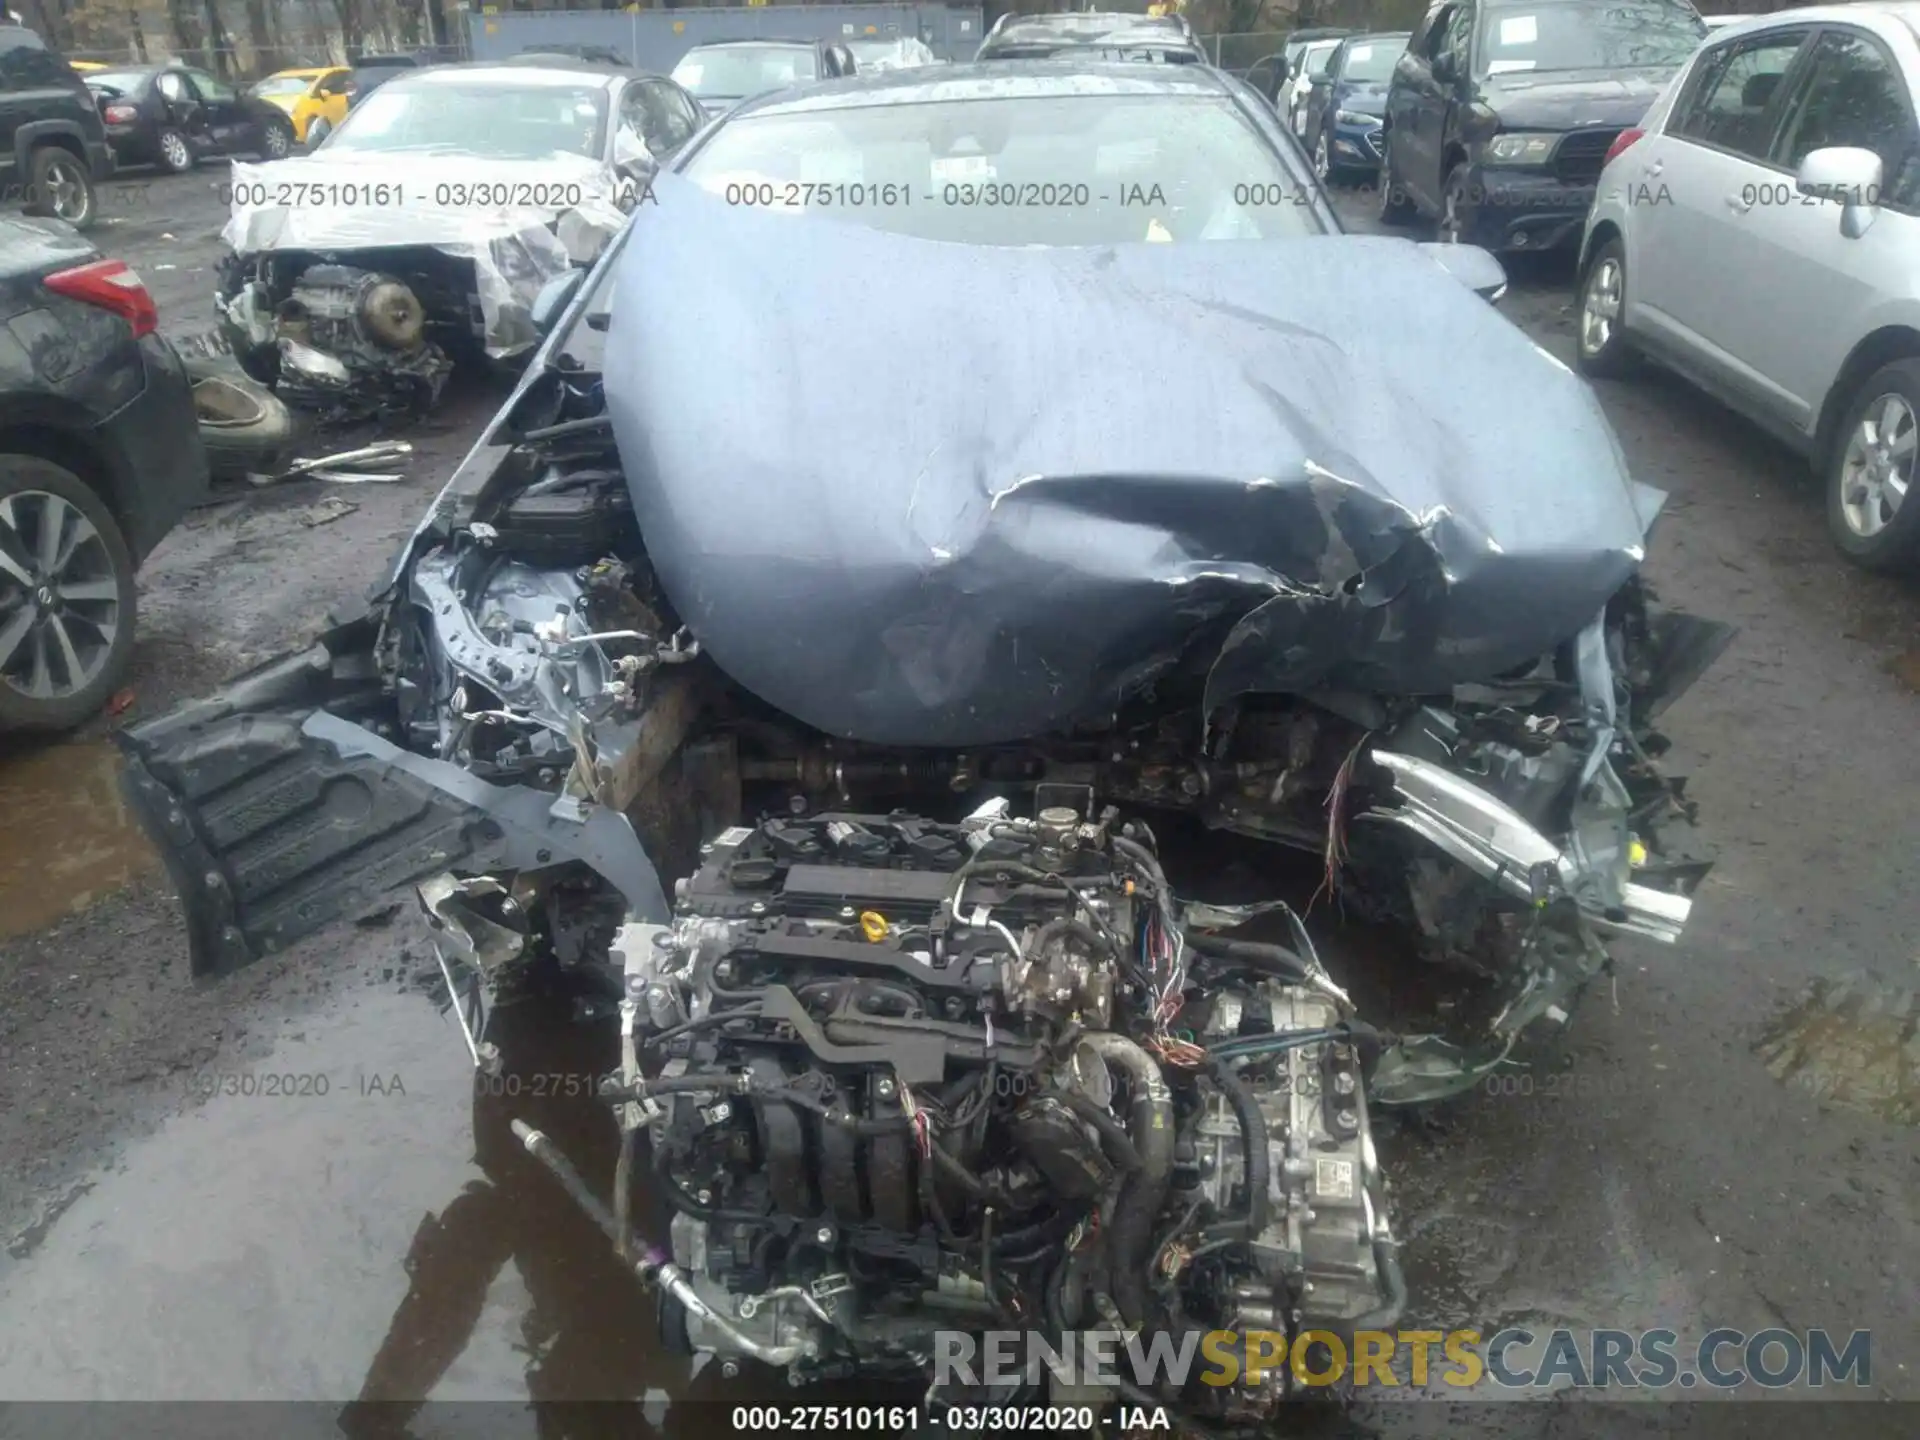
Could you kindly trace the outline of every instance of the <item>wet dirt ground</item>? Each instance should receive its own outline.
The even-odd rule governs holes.
[[[0,1217],[12,1242],[0,1269],[0,1397],[318,1400],[638,1399],[661,1434],[729,1434],[729,1401],[792,1398],[781,1386],[697,1377],[655,1345],[651,1305],[610,1261],[602,1238],[504,1136],[512,1117],[546,1128],[603,1189],[612,1164],[605,1110],[538,1076],[583,1076],[611,1063],[548,1015],[510,1012],[520,1094],[477,1095],[457,1030],[422,993],[429,956],[411,911],[322,937],[209,990],[186,983],[184,937],[164,880],[120,814],[101,733],[301,640],[336,600],[370,582],[494,401],[483,386],[457,394],[417,443],[415,478],[402,486],[290,487],[236,497],[199,513],[146,567],[135,708],[58,747],[0,752]],[[1845,568],[1826,541],[1818,491],[1802,464],[1712,403],[1657,375],[1601,390],[1638,477],[1673,494],[1649,566],[1667,601],[1744,627],[1733,648],[1671,715],[1669,728],[1718,862],[1678,949],[1623,943],[1615,992],[1597,991],[1575,1018],[1561,1067],[1382,1127],[1415,1304],[1408,1323],[1625,1327],[1872,1330],[1871,1399],[1920,1399],[1920,973],[1910,873],[1919,850],[1920,592]],[[105,245],[148,273],[168,326],[205,324],[216,211],[208,178],[158,181]],[[1482,1407],[1446,1423],[1363,1404],[1353,1418],[1392,1434],[1562,1434],[1564,1405]],[[1519,265],[1503,310],[1556,356],[1572,355],[1568,267]],[[1402,956],[1319,917],[1327,958],[1392,991]],[[1673,1430],[1671,1411],[1612,1404],[1618,1429]],[[312,507],[337,494],[359,508],[316,526]],[[1894,1411],[1865,1409],[1846,1430],[1876,1434]],[[499,1433],[535,1433],[533,1420],[491,1411]]]

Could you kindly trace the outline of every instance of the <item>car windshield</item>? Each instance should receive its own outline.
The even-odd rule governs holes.
[[[937,58],[929,47],[918,39],[897,39],[848,42],[847,47],[855,59],[857,71],[875,71],[916,67],[937,63]]]
[[[1206,95],[1151,94],[1030,97],[861,106],[751,115],[724,124],[690,159],[684,172],[705,189],[734,203],[832,207],[833,214],[885,230],[938,240],[991,245],[1096,245],[1128,242],[1282,238],[1323,233],[1315,211],[1297,202],[1303,187],[1279,154],[1228,97]]]
[[[1697,49],[1708,27],[1685,0],[1629,0],[1616,4],[1567,4],[1499,6],[1488,11],[1482,25],[1481,72],[1490,75],[1518,72],[1679,66]]]
[[[253,87],[251,93],[259,97],[291,96],[304,94],[311,88],[314,76],[273,76],[261,81]]]
[[[1365,83],[1383,82],[1389,79],[1400,56],[1404,52],[1408,36],[1400,34],[1375,37],[1354,44],[1347,49],[1340,78],[1346,81]]]
[[[328,153],[438,150],[501,159],[538,159],[554,154],[599,155],[607,101],[600,87],[543,85],[412,83],[394,81],[381,86],[354,108],[328,142]]]
[[[691,50],[673,69],[672,78],[698,97],[749,97],[817,78],[817,57],[811,47],[742,45]]]
[[[147,72],[96,71],[85,74],[84,81],[90,88],[112,95],[124,95],[138,88],[148,77]]]

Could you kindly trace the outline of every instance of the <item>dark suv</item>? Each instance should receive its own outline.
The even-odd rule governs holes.
[[[0,527],[0,730],[64,730],[89,718],[122,683],[133,658],[136,567],[210,486],[189,377],[169,344],[158,333],[154,303],[136,274],[58,222],[0,215]]]
[[[1440,0],[1426,15],[1395,70],[1388,93],[1380,191],[1382,220],[1401,224],[1422,215],[1438,219],[1441,237],[1498,251],[1541,250],[1576,243],[1613,140],[1638,122],[1708,31],[1688,0]]]
[[[88,228],[98,216],[93,182],[111,175],[115,165],[92,93],[61,56],[47,49],[35,33],[18,25],[0,24],[0,196],[10,202],[25,202],[31,213],[54,215],[79,229]]]

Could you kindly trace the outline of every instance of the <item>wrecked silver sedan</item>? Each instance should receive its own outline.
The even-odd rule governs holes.
[[[350,418],[389,411],[417,412],[434,403],[457,359],[509,360],[527,355],[539,340],[530,311],[543,286],[574,266],[591,264],[645,196],[652,172],[697,128],[698,108],[667,80],[584,64],[546,69],[483,65],[445,66],[409,74],[381,86],[312,155],[233,168],[228,245],[217,298],[226,340],[244,367],[294,404]]]
[[[1724,629],[1657,611],[1637,571],[1658,497],[1635,486],[1593,395],[1489,305],[1500,271],[1474,250],[1345,235],[1268,108],[1240,83],[1206,68],[1088,70],[1037,65],[878,76],[749,102],[692,146],[569,303],[514,396],[447,485],[366,612],[198,703],[125,734],[129,793],[182,888],[198,974],[220,975],[415,885],[474,1064],[501,1067],[488,1019],[532,983],[575,986],[611,1022],[597,1039],[622,1150],[609,1203],[535,1130],[522,1135],[663,1299],[663,1333],[686,1350],[783,1367],[792,1379],[922,1375],[942,1330],[1388,1329],[1407,1302],[1371,1111],[1468,1087],[1537,1024],[1552,1031],[1607,962],[1607,936],[1678,937],[1701,869],[1674,858],[1665,832],[1687,802],[1657,768],[1656,716],[1726,643]],[[1200,904],[1183,819],[1308,851],[1331,889],[1497,977],[1505,996],[1483,1031],[1453,1040],[1390,1035],[1365,1023],[1293,910],[1268,897]],[[1267,1423],[1292,1382],[1282,1367],[1260,1382],[1151,1397],[1221,1422]],[[671,1206],[669,1233],[643,1242],[630,1227],[640,1189]],[[1063,181],[1088,195],[1068,205],[979,202]]]

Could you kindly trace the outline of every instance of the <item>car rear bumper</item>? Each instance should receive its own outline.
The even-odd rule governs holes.
[[[1467,212],[1470,226],[1461,239],[1499,253],[1518,251],[1549,251],[1577,245],[1597,188],[1593,185],[1567,184],[1551,174],[1477,167],[1470,176]]]
[[[112,472],[127,542],[136,562],[142,561],[187,512],[204,499],[211,488],[207,460],[198,428],[190,377],[169,343],[160,335],[149,335],[138,341],[146,382],[137,396],[95,428],[96,446]]]

